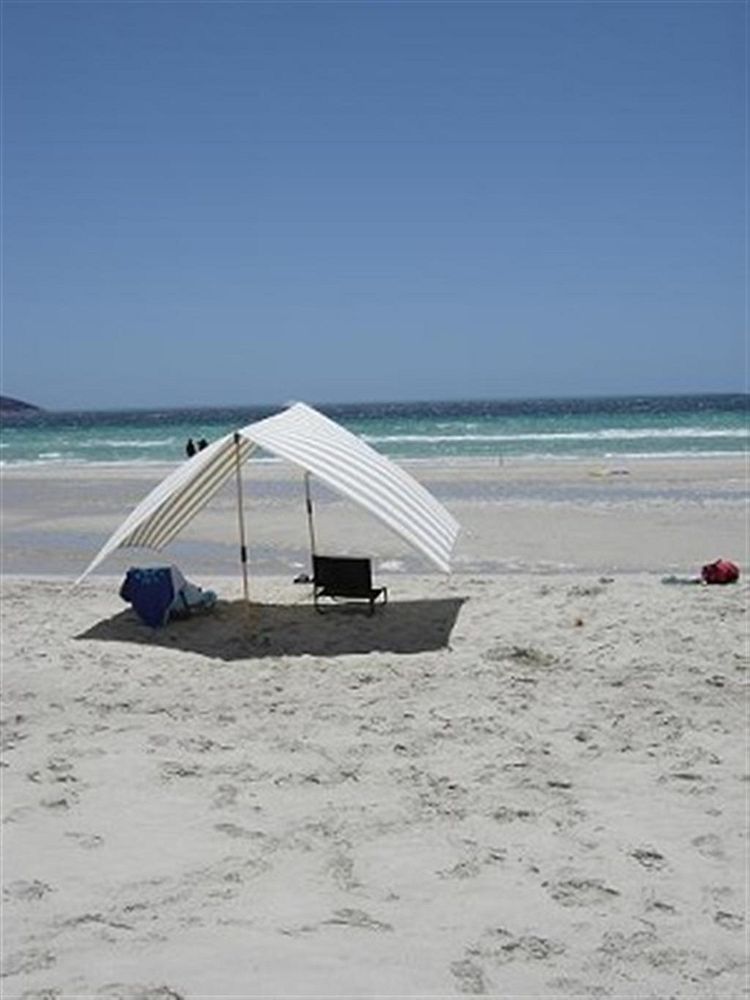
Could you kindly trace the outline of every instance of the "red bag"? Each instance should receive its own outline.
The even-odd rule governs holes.
[[[708,584],[726,584],[736,582],[739,578],[740,573],[738,567],[730,561],[719,559],[712,563],[704,565],[701,571],[701,575],[704,582]]]

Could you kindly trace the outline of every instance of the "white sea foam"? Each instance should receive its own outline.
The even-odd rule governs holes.
[[[0,460],[0,468],[21,470],[25,468],[37,468],[41,466],[60,466],[94,468],[154,467],[177,465],[184,459],[178,458],[138,458],[99,460],[90,460],[74,455],[61,455],[57,456],[53,453],[45,454],[32,459]],[[275,457],[257,457],[253,456],[252,464],[270,465],[283,464],[283,460]]]
[[[176,444],[175,438],[167,438],[169,439],[148,440],[138,439],[134,440],[112,439],[95,439],[81,442],[76,445],[82,449],[99,449],[105,447],[116,449],[119,448],[141,448],[146,449],[151,448],[166,447]]]
[[[510,465],[531,464],[541,462],[564,463],[573,463],[603,461],[616,461],[621,465],[630,460],[668,460],[672,459],[691,460],[734,459],[741,453],[734,451],[717,450],[701,451],[674,450],[670,451],[636,452],[606,452],[587,455],[579,453],[533,452],[499,456],[473,455],[403,456],[396,459],[399,464],[430,467],[435,465],[457,467],[473,463],[494,463],[502,467],[506,462]]]
[[[371,443],[434,443],[552,441],[586,441],[709,438],[750,439],[750,433],[744,429],[713,429],[692,427],[694,428],[640,428],[636,429],[620,428],[610,428],[590,431],[550,432],[506,434],[484,434],[420,435],[416,434],[373,436],[365,437]]]

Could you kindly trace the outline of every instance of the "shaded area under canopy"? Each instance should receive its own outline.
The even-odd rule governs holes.
[[[416,600],[391,603],[371,618],[357,606],[335,608],[323,615],[317,614],[310,604],[246,604],[244,600],[219,601],[212,612],[174,623],[161,630],[148,629],[129,608],[98,623],[75,638],[79,640],[111,641],[177,649],[224,661],[250,660],[272,657],[309,655],[330,658],[343,655],[382,652],[409,654],[443,649],[449,646],[450,638],[465,597],[453,597],[431,600]]]

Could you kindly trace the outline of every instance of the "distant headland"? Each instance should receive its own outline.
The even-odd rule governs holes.
[[[22,414],[26,413],[30,414],[40,412],[41,407],[10,397],[0,395],[0,414]]]

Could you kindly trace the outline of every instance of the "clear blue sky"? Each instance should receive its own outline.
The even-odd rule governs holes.
[[[736,390],[745,389],[745,4],[741,2],[283,2],[5,2],[3,6],[4,193],[3,392],[53,409],[486,397]]]

